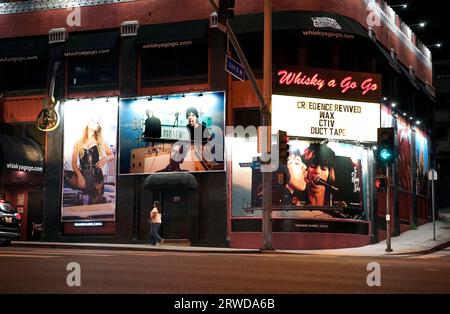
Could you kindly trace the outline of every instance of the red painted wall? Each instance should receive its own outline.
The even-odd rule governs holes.
[[[37,95],[35,96],[23,96],[17,97],[5,98],[2,108],[0,108],[0,114],[3,110],[3,118],[5,123],[31,122],[35,121],[38,114],[43,108],[44,95]]]
[[[371,244],[369,236],[346,234],[333,234],[311,233],[272,233],[272,240],[273,248],[280,250],[303,250],[326,249],[335,249],[353,247],[360,247]],[[239,248],[258,249],[262,247],[263,241],[262,233],[242,232],[238,233],[230,233],[230,247],[235,248]]]
[[[122,22],[129,20],[138,20],[141,25],[200,19],[206,19],[213,10],[208,1],[204,0],[143,0],[132,2],[84,7],[80,8],[81,26],[68,26],[66,20],[71,11],[63,9],[4,15],[0,20],[1,38],[9,38],[48,34],[49,29],[64,27],[70,32],[112,28],[118,28]],[[334,13],[346,16],[355,20],[367,28],[366,20],[368,12],[361,0],[273,0],[274,11],[300,10],[309,11],[321,11]],[[432,70],[428,68],[386,27],[382,25],[374,28],[378,40],[389,50],[393,48],[397,51],[399,60],[407,67],[411,66],[415,68],[417,77],[423,81],[432,83]],[[236,14],[245,14],[263,12],[263,1],[237,1]]]

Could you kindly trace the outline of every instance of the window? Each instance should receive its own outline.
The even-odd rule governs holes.
[[[286,66],[297,66],[301,65],[301,57],[300,46],[304,45],[304,41],[299,35],[297,30],[278,30],[273,32],[273,47],[272,51],[273,59],[273,63],[276,64]]]
[[[258,127],[260,126],[260,110],[255,108],[244,108],[240,109],[234,109],[234,125],[237,126],[242,126],[245,128],[249,126],[253,126]]]
[[[141,50],[141,68],[142,86],[147,87],[170,85],[178,85],[202,83],[206,83],[208,79],[208,46],[206,38],[194,40],[184,41],[187,45],[172,46],[156,45],[153,47]]]
[[[40,60],[38,61],[8,62],[0,63],[0,92],[5,91],[12,94],[15,93],[23,93],[23,91],[32,92],[41,92],[46,89],[47,75],[47,60]]]
[[[256,33],[250,33],[238,34],[237,37],[242,50],[253,72],[257,77],[262,75],[263,67],[263,48],[264,50],[263,41],[263,32],[258,32]],[[240,60],[232,47],[231,49],[233,53],[233,58],[236,60]],[[230,48],[232,46],[230,42]]]
[[[112,54],[96,56],[78,57],[71,57],[68,61],[68,91],[94,90],[117,89],[119,80],[119,59],[117,54],[112,53]]]
[[[306,63],[307,67],[322,68],[333,68],[333,63],[334,45],[333,41],[320,38],[319,39],[311,38],[305,41],[306,49]]]

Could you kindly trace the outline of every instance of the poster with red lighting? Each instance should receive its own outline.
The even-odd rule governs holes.
[[[411,129],[407,127],[405,123],[399,120],[398,125],[398,130],[397,134],[398,142],[398,154],[397,159],[399,178],[399,184],[401,189],[408,192],[412,191],[411,165],[412,148],[411,143]]]

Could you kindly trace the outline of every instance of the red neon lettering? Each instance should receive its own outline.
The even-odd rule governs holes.
[[[312,76],[307,75],[302,72],[289,72],[283,69],[284,70],[279,70],[277,74],[279,78],[278,83],[281,85],[285,85],[289,86],[292,85],[311,86],[315,88],[320,91],[326,86],[330,88],[337,88],[338,86],[336,79],[331,79],[328,81],[323,80],[325,79],[320,78],[318,73],[316,73]],[[359,84],[355,81],[353,81],[353,76],[347,76],[341,81],[339,85],[341,89],[341,93],[344,94],[350,90],[354,90],[358,88]],[[360,87],[362,91],[363,96],[370,92],[378,90],[379,86],[375,83],[374,84],[373,78],[368,78],[361,83]]]
[[[341,93],[345,93],[350,89],[356,89],[358,85],[357,84],[356,82],[352,81],[352,77],[351,76],[347,76],[349,77],[344,78],[341,83],[340,85],[342,89]]]
[[[363,90],[362,95],[365,95],[371,91],[375,91],[378,90],[378,85],[375,83],[373,83],[373,79],[371,78],[367,79],[361,84],[361,89]]]
[[[293,84],[298,85],[313,86],[320,90],[325,86],[325,79],[320,79],[317,73],[311,77],[303,74],[303,72],[289,72],[285,70],[278,71],[279,81],[279,85],[288,85],[288,86]]]

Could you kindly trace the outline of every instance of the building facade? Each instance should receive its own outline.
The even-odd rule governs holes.
[[[0,56],[2,180],[1,193],[23,213],[23,240],[146,243],[149,236],[148,214],[154,201],[160,201],[163,209],[163,237],[196,245],[232,247],[262,247],[260,170],[261,166],[256,137],[251,128],[260,126],[259,102],[248,80],[241,81],[225,72],[225,55],[238,58],[226,35],[208,24],[213,9],[208,1],[79,1],[79,6],[67,8],[65,1],[34,1],[0,4],[1,23]],[[391,174],[391,202],[394,235],[429,220],[429,200],[426,173],[430,166],[429,125],[433,91],[431,54],[383,1],[358,0],[332,1],[281,1],[273,1],[273,74],[272,137],[278,129],[288,131],[291,149],[290,163],[273,171],[273,242],[275,248],[292,249],[334,248],[358,246],[377,242],[385,237],[386,193],[375,189],[374,181],[386,172],[376,161],[374,152],[378,127],[393,127],[396,134],[397,158]],[[263,31],[262,3],[237,1],[235,18],[229,21],[259,83],[262,87]],[[243,126],[250,133],[235,137],[238,132],[226,132],[226,126]],[[294,184],[294,165],[301,168],[304,186]],[[59,125],[53,125],[52,115],[59,115]],[[56,103],[49,102],[49,93],[55,97]]]

